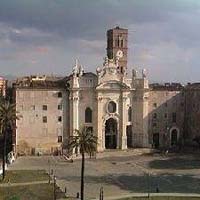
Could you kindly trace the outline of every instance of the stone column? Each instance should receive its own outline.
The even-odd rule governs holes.
[[[75,93],[73,97],[73,128],[74,130],[77,129],[79,130],[79,93],[78,91],[76,92]]]
[[[70,98],[70,135],[73,135],[73,133],[75,129],[79,129],[79,91],[72,91],[69,98]]]
[[[98,103],[97,108],[97,132],[98,142],[97,151],[99,152],[104,150],[105,148],[105,135],[103,127],[104,125],[102,123],[102,118],[103,108],[103,104],[102,100],[103,100],[101,96],[97,96],[97,105]]]
[[[122,131],[121,134],[121,149],[127,149],[127,137],[126,132],[127,116],[127,109],[126,104],[127,98],[125,94],[122,94],[122,109],[121,124],[122,122],[121,131]]]

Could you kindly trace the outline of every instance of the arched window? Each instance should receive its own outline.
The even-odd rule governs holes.
[[[132,120],[132,108],[130,106],[128,109],[128,122],[131,122]]]
[[[62,92],[58,92],[58,98],[61,98],[62,96]]]
[[[110,101],[108,104],[108,112],[111,113],[115,113],[116,111],[116,103],[114,101]]]
[[[157,119],[157,113],[153,113],[153,118],[156,119]]]
[[[92,123],[92,112],[91,108],[87,107],[85,111],[85,123]]]
[[[123,39],[121,39],[121,47],[123,47]]]

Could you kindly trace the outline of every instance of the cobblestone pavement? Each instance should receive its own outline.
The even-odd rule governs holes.
[[[100,188],[103,187],[104,191],[104,196],[110,197],[108,196],[128,195],[132,193],[145,193],[149,192],[174,193],[200,193],[200,155],[173,155],[163,156],[159,154],[138,155],[135,151],[118,151],[114,152],[108,152],[97,154],[97,159],[86,159],[85,176],[85,193],[87,198],[91,198],[93,199],[98,198]],[[19,157],[14,164],[9,167],[9,170],[16,169],[44,169],[48,171],[53,169],[54,173],[57,178],[57,183],[62,189],[67,188],[67,194],[74,197],[80,188],[80,172],[81,160],[77,159],[72,163],[65,161],[59,157],[53,157],[43,156],[41,157]]]

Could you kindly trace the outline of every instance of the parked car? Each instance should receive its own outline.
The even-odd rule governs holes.
[[[10,164],[12,164],[15,160],[14,152],[12,150],[9,154],[8,152],[7,161],[7,163]]]

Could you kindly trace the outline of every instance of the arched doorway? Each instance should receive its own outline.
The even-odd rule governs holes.
[[[110,117],[107,121],[106,119],[105,126],[105,148],[108,149],[116,149],[117,147],[117,121],[115,119],[111,118]]]
[[[176,146],[178,142],[178,134],[177,129],[173,129],[171,132],[171,146]]]

